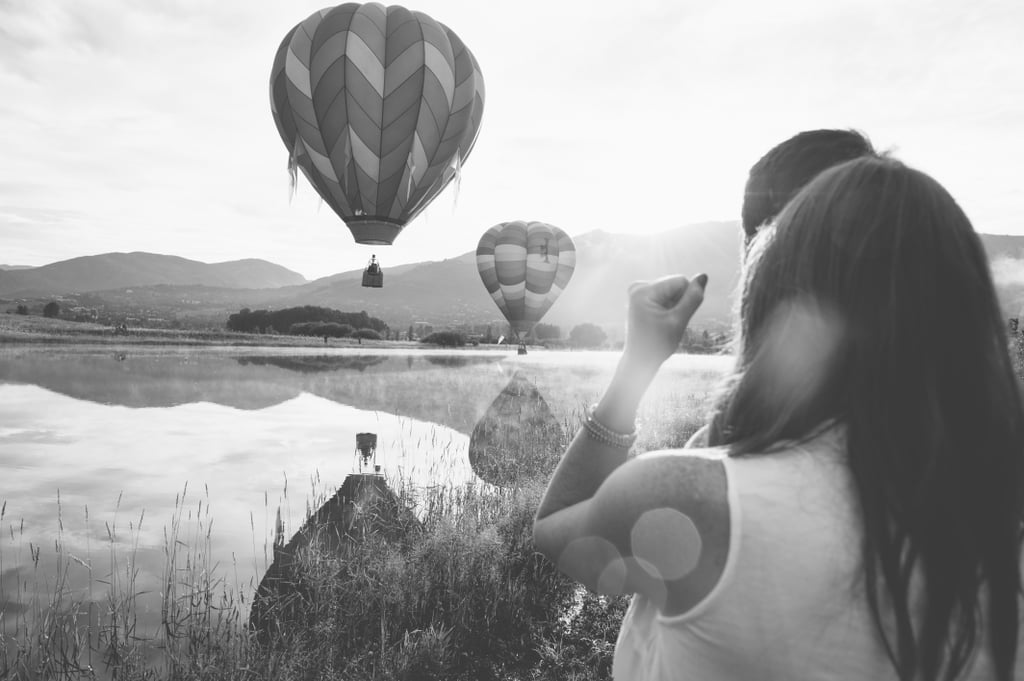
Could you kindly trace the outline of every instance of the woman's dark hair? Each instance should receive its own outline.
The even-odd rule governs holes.
[[[745,188],[742,210],[742,223],[748,241],[762,224],[774,219],[799,190],[822,171],[839,164],[866,155],[874,155],[875,151],[866,136],[854,130],[821,129],[801,132],[775,146],[751,167]]]
[[[788,204],[758,250],[743,285],[736,373],[719,403],[711,427],[710,444],[728,444],[733,457],[768,452],[776,442],[810,439],[821,424],[842,423],[863,525],[863,578],[870,611],[900,679],[953,679],[965,669],[975,648],[987,641],[998,679],[1008,681],[1013,677],[1018,639],[1020,533],[1024,493],[1024,430],[1021,399],[1009,354],[1007,335],[984,249],[969,220],[950,194],[930,177],[893,159],[873,157],[859,158],[821,173]],[[794,383],[780,357],[816,378]]]

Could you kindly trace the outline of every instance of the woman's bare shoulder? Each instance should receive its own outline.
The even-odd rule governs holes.
[[[658,608],[666,615],[677,615],[686,612],[710,593],[721,576],[727,561],[731,539],[731,524],[728,481],[724,449],[706,449],[672,449],[652,451],[637,457],[619,471],[625,478],[612,484],[622,484],[633,493],[620,495],[618,510],[623,520],[629,522],[630,547],[634,556],[662,573],[664,590]]]

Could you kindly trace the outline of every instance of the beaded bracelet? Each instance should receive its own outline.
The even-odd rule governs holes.
[[[583,422],[583,427],[592,438],[606,445],[628,449],[633,445],[637,437],[636,429],[628,433],[622,433],[612,430],[595,418],[594,413],[596,409],[596,405],[594,405],[587,410],[585,418]]]

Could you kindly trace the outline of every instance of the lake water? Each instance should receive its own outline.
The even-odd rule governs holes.
[[[139,602],[139,633],[146,636],[157,628],[165,563],[165,534],[177,517],[182,538],[199,531],[208,537],[210,556],[225,580],[244,591],[258,582],[269,561],[278,509],[288,536],[298,528],[311,505],[334,493],[348,474],[371,470],[375,463],[390,485],[432,486],[491,485],[492,477],[469,455],[471,434],[493,403],[512,386],[529,386],[530,399],[542,402],[544,413],[567,429],[573,428],[581,408],[597,399],[613,369],[618,353],[537,351],[525,356],[493,351],[469,352],[404,351],[373,355],[343,350],[230,348],[185,350],[39,348],[35,346],[0,348],[0,611],[17,615],[31,590],[46,591],[57,562],[56,542],[71,559],[69,577],[75,592],[100,600],[112,573],[124,569],[118,556],[133,556]],[[724,357],[673,357],[659,382],[688,381],[688,390],[707,391],[731,361]],[[364,464],[355,447],[357,432],[377,433],[377,458]]]

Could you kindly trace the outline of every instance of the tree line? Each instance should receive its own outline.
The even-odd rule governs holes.
[[[227,326],[228,330],[252,333],[268,333],[272,331],[279,333],[296,333],[304,335],[328,335],[332,336],[349,335],[364,329],[371,330],[382,336],[388,335],[388,325],[381,319],[369,316],[364,310],[358,313],[344,312],[334,309],[308,305],[277,310],[252,310],[246,307],[228,317]]]

